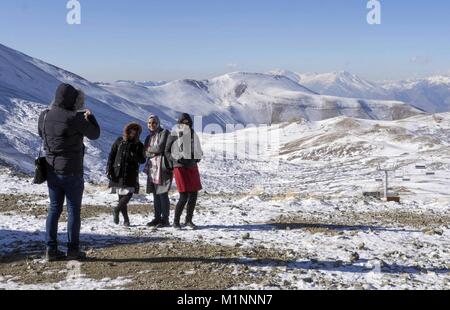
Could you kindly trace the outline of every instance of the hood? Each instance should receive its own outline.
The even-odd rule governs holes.
[[[130,133],[133,129],[137,131],[137,135],[134,140],[135,142],[139,141],[139,138],[142,132],[142,126],[136,123],[129,123],[124,129],[123,133],[123,137],[124,141],[131,141],[130,137]]]
[[[187,120],[189,123],[189,127],[193,128],[193,122],[192,118],[189,114],[185,113],[182,113],[179,118],[178,120],[178,124],[182,124],[183,122],[183,121]]]
[[[71,111],[76,111],[81,110],[84,106],[85,97],[84,93],[80,90],[75,89],[74,87],[69,84],[61,84],[56,91],[55,97],[52,103],[52,106],[59,107]]]

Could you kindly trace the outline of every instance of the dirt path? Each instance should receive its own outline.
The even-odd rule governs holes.
[[[179,290],[206,289],[227,289],[241,285],[265,281],[264,277],[259,277],[255,274],[247,272],[249,259],[256,264],[284,265],[288,264],[288,258],[284,257],[278,253],[263,249],[258,249],[247,251],[232,247],[215,246],[198,243],[187,243],[176,240],[155,240],[157,241],[130,245],[120,245],[112,247],[88,251],[89,259],[81,263],[80,270],[84,277],[96,280],[101,280],[107,278],[115,279],[121,277],[130,279],[131,284],[125,285],[124,288],[131,289],[175,289]],[[49,285],[65,280],[70,269],[67,262],[44,263],[40,255],[27,255],[23,253],[3,256],[0,260],[0,277],[14,277],[15,281],[25,284],[44,284]],[[34,248],[40,246],[36,244]]]

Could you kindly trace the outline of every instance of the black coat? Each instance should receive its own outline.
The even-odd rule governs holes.
[[[141,141],[135,142],[126,141],[120,136],[113,145],[108,159],[107,172],[110,182],[109,186],[112,187],[126,188],[128,187],[135,188],[135,193],[139,193],[139,165],[145,163],[144,147]]]
[[[100,128],[93,114],[86,120],[83,113],[79,113],[75,110],[77,97],[74,93],[75,89],[69,85],[61,85],[58,89],[54,101],[49,110],[41,113],[38,124],[38,132],[40,137],[44,139],[44,131],[45,133],[44,145],[48,165],[55,173],[63,175],[83,175],[83,164],[85,147],[83,143],[84,136],[94,141],[100,137]],[[44,130],[44,116],[47,112],[47,116]]]

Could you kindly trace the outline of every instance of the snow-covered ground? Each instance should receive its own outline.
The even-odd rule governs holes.
[[[113,247],[120,244],[145,242],[145,238],[157,238],[182,241],[189,244],[199,243],[242,251],[241,263],[235,266],[236,273],[252,275],[257,280],[234,284],[228,288],[345,289],[450,289],[450,189],[449,113],[433,116],[420,116],[402,121],[386,122],[340,118],[312,123],[298,123],[277,125],[270,128],[272,135],[279,138],[279,156],[275,156],[278,149],[265,145],[259,150],[272,156],[251,158],[247,148],[237,155],[237,159],[222,159],[224,144],[240,142],[255,133],[256,129],[248,129],[231,134],[202,137],[206,156],[200,167],[205,190],[201,193],[195,219],[200,228],[196,231],[167,229],[152,230],[144,226],[151,218],[141,213],[131,214],[132,228],[112,225],[108,208],[84,220],[82,230],[82,239],[88,248]],[[36,244],[42,242],[46,214],[33,214],[32,210],[47,203],[45,186],[32,186],[30,180],[3,169],[0,175],[0,194],[31,196],[31,201],[16,202],[32,209],[25,212],[10,209],[0,213],[0,254],[5,257],[19,253],[39,254]],[[391,175],[391,190],[399,193],[402,200],[400,204],[362,197],[363,191],[381,190],[382,184],[374,180],[382,175],[376,170],[378,165],[390,167],[395,164],[400,169]],[[76,279],[53,283],[23,284],[19,276],[4,274],[0,278],[0,288],[78,288]],[[102,185],[87,184],[84,202],[90,209],[113,205],[116,198]],[[133,284],[134,274],[96,280],[83,277],[83,289],[118,288]],[[250,255],[260,249],[283,256],[283,262],[257,260]],[[141,195],[133,201],[133,205],[151,205],[151,196]],[[172,203],[176,203],[177,194],[174,190],[171,195]],[[418,164],[426,166],[426,170],[416,170]],[[61,223],[62,240],[65,225]]]

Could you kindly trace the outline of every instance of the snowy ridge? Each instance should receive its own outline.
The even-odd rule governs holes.
[[[284,75],[320,94],[333,96],[354,98],[373,99],[384,100],[391,99],[381,87],[358,76],[345,71],[325,73],[304,73],[306,74],[297,73],[285,70],[275,70],[270,72],[272,74]]]
[[[417,109],[398,101],[386,101],[344,98],[332,96],[320,96],[306,87],[283,75],[242,72],[234,72],[208,80],[201,81],[193,80],[179,80],[153,87],[143,87],[131,82],[119,82],[100,85],[107,90],[130,101],[135,101],[142,105],[154,105],[164,110],[170,115],[174,115],[188,105],[193,114],[205,116],[205,124],[213,120],[220,120],[225,123],[236,122],[244,124],[257,123],[264,123],[269,124],[304,119],[313,121],[326,119],[342,115],[361,118],[390,120],[408,117],[420,113]]]
[[[410,80],[395,82],[385,82],[381,84],[391,95],[391,97],[406,101],[415,106],[429,112],[436,113],[450,111],[450,76],[432,76],[427,78]]]
[[[303,74],[285,70],[273,70],[268,73],[275,75],[283,75],[301,84],[322,95],[327,95],[345,97],[384,100],[396,100],[408,103],[424,111],[432,113],[437,113],[450,111],[450,77],[445,75],[437,75],[419,79],[415,79],[400,81],[388,81],[372,82],[345,71],[326,73],[309,73]]]

